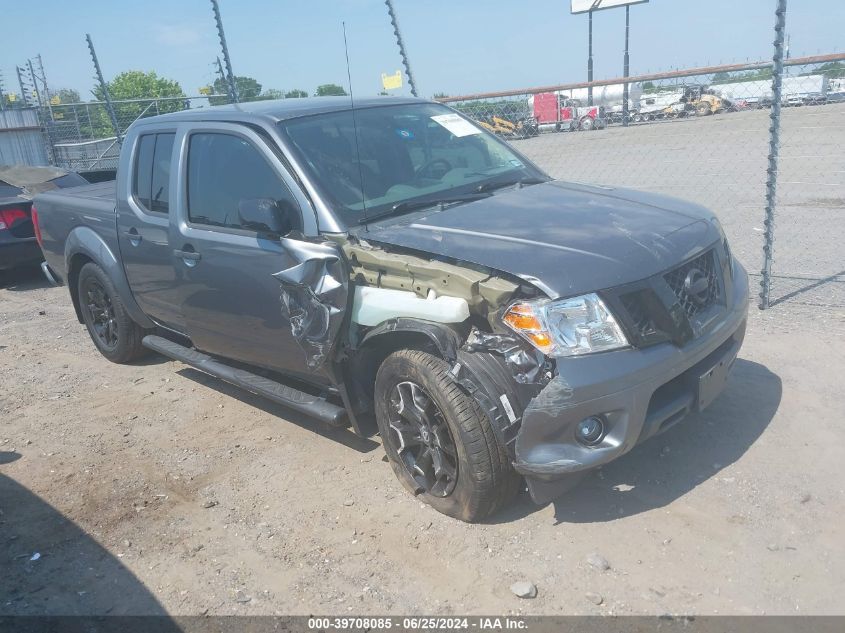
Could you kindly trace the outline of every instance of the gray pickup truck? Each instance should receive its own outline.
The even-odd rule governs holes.
[[[587,471],[610,461],[706,405],[722,390],[746,332],[748,281],[713,213],[696,205],[654,194],[554,181],[518,152],[445,105],[415,99],[379,98],[350,103],[346,98],[318,98],[205,108],[143,119],[133,125],[123,141],[116,181],[38,195],[34,215],[50,277],[68,286],[75,311],[101,353],[112,362],[128,363],[150,349],[319,419],[364,435],[379,434],[395,473],[408,490],[443,513],[468,521],[480,520],[507,503],[524,480],[535,502],[546,503],[568,489]]]

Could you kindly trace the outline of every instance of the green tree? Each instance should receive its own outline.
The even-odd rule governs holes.
[[[835,62],[830,62],[820,65],[818,68],[814,69],[811,72],[803,73],[808,75],[815,74],[823,74],[830,78],[834,78],[845,77],[845,63],[837,61]]]
[[[61,104],[79,103],[81,99],[79,92],[74,89],[63,88],[56,91],[51,91],[51,96],[59,98]]]
[[[283,99],[285,94],[280,90],[274,89],[270,88],[272,89],[267,89],[262,92],[259,97],[260,100],[270,100]]]
[[[299,89],[293,89],[285,92],[284,97],[287,98],[306,98],[309,96],[307,92],[303,90]]]
[[[347,94],[344,88],[336,84],[324,84],[319,86],[318,85],[315,95],[319,97],[324,96],[346,96]]]
[[[433,95],[433,99],[436,100],[447,98],[449,95],[446,93],[438,92]]]
[[[261,96],[262,86],[256,79],[245,76],[235,76],[235,82],[238,93],[239,101],[244,101],[255,100]],[[222,78],[218,77],[213,83],[213,91],[215,95],[220,95],[222,96],[210,97],[209,101],[211,105],[219,105],[229,103],[227,82]]]
[[[185,108],[185,102],[179,99],[159,100],[168,97],[186,97],[178,81],[158,76],[154,71],[146,72],[133,70],[124,72],[118,75],[111,81],[107,83],[109,94],[114,104],[115,112],[121,132],[125,131],[132,122],[139,118],[165,113],[179,111]],[[114,134],[110,119],[104,107],[100,107],[91,114],[90,124],[95,137],[110,136]],[[92,92],[98,101],[104,101],[105,95],[99,84]],[[121,103],[122,100],[150,100],[128,103]]]

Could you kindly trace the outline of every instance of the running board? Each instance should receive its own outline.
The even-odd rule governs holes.
[[[242,369],[234,368],[207,355],[159,336],[149,335],[142,339],[143,346],[170,358],[180,361],[203,372],[295,410],[314,417],[333,426],[344,427],[348,425],[345,409],[329,402],[324,399]]]

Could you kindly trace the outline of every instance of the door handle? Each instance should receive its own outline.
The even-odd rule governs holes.
[[[197,252],[193,251],[178,250],[174,250],[173,253],[175,256],[185,260],[195,261],[199,261],[201,258],[201,254]]]
[[[124,232],[124,235],[128,238],[130,242],[133,246],[137,246],[142,240],[142,236],[141,236],[134,227]]]

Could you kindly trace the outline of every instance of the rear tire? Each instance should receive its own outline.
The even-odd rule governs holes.
[[[395,474],[408,490],[441,513],[469,522],[482,520],[505,505],[519,489],[521,479],[512,468],[507,454],[494,435],[489,419],[471,396],[462,391],[448,376],[449,366],[445,361],[425,352],[414,350],[400,350],[387,357],[378,370],[375,385],[376,418],[385,450]],[[415,429],[412,419],[429,418]],[[439,479],[433,464],[442,464]]]
[[[116,288],[107,274],[96,264],[89,262],[81,268],[78,279],[78,296],[83,319],[93,342],[103,356],[114,363],[127,363],[144,355],[147,350],[140,344],[145,332],[128,314]]]

